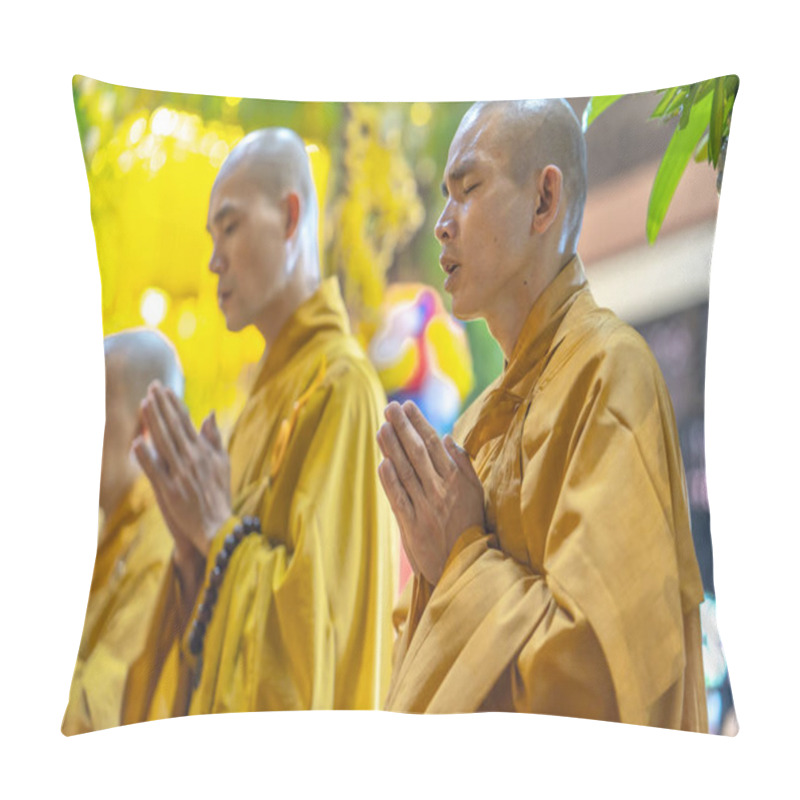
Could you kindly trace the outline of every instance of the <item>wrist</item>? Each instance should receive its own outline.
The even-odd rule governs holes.
[[[197,583],[204,572],[205,558],[193,545],[180,545],[176,544],[173,550],[172,561],[179,578],[185,590]]]
[[[197,543],[197,549],[202,555],[204,559],[208,558],[209,552],[213,541],[223,528],[232,527],[226,524],[231,521],[232,513],[230,509],[226,509],[203,527],[203,532]]]

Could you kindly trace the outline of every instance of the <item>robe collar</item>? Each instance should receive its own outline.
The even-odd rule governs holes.
[[[532,390],[560,343],[559,330],[567,313],[580,293],[588,288],[582,262],[577,254],[565,265],[532,306],[512,351],[510,359],[504,363],[504,372],[487,391],[481,405],[470,418],[474,421],[465,437],[464,446],[473,458],[484,444],[507,430],[510,419]]]
[[[556,334],[568,311],[580,291],[587,286],[584,269],[579,256],[575,255],[559,272],[533,305],[512,350],[511,357],[505,364],[499,387],[521,399],[526,397],[542,370],[547,355],[552,353],[557,343]]]
[[[331,277],[322,281],[313,295],[298,307],[283,326],[271,349],[267,350],[262,358],[253,387],[255,389],[281,370],[289,363],[298,352],[314,338],[323,335],[350,333],[349,320],[336,277]]]

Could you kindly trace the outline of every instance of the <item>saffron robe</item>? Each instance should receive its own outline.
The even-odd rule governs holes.
[[[69,735],[112,727],[120,725],[124,690],[130,667],[144,647],[159,589],[172,553],[172,539],[165,526],[148,481],[143,475],[136,481],[115,510],[103,524],[99,534],[97,553],[84,626],[67,708],[62,725],[62,733]]]
[[[352,335],[335,277],[324,282],[318,291],[292,315],[262,363],[229,443],[234,517],[219,530],[209,547],[204,586],[226,537],[243,515],[259,516],[262,533],[245,536],[230,558],[205,635],[201,659],[192,656],[188,644],[189,618],[181,618],[181,586],[174,572],[165,581],[151,638],[130,679],[125,723],[188,714],[263,710],[380,708],[389,684],[393,635],[391,617],[396,582],[397,538],[391,511],[378,484],[376,434],[386,399],[374,370]],[[200,588],[194,607],[203,600]]]
[[[703,592],[691,534],[684,474],[671,402],[658,365],[641,337],[607,310],[596,307],[577,256],[559,274],[533,306],[502,375],[482,393],[458,422],[453,435],[469,452],[485,490],[486,528],[472,527],[459,536],[435,588],[416,575],[395,655],[395,666],[387,709],[417,712],[523,711],[707,731],[707,721],[699,612]]]

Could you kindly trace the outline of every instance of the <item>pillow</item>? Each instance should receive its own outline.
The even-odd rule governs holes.
[[[115,389],[108,345],[122,331],[160,331],[149,347],[173,354],[185,379],[185,403],[195,428],[213,408],[222,437],[227,441],[257,379],[264,340],[253,327],[233,333],[218,308],[218,278],[206,267],[214,257],[206,226],[209,196],[220,166],[246,132],[281,125],[300,133],[308,156],[319,201],[318,235],[324,276],[338,279],[352,329],[377,369],[389,398],[414,399],[442,435],[503,371],[504,355],[485,323],[456,321],[442,283],[438,243],[432,232],[443,206],[440,186],[451,140],[470,103],[299,103],[170,93],[121,87],[76,75],[72,88],[89,183],[102,289],[103,330],[107,340],[107,404]],[[704,597],[700,612],[709,731],[735,733],[736,721],[727,669],[717,629],[708,503],[705,486],[703,394],[708,303],[708,271],[731,112],[739,79],[728,76],[687,87],[633,95],[569,99],[585,129],[589,183],[579,250],[594,297],[639,331],[653,352],[669,389],[686,473],[692,535]],[[134,486],[123,505],[107,502],[81,647],[64,724],[65,734],[136,721],[123,710],[134,687],[133,666],[153,644],[159,612],[170,600],[172,542],[145,480],[134,482],[135,464],[120,458],[118,485]],[[105,449],[117,434],[126,452],[133,434],[116,427],[108,405]],[[409,581],[410,563],[402,552],[397,582]],[[282,436],[291,440],[298,420],[287,415]],[[114,482],[104,460],[101,488]],[[158,540],[146,545],[143,537],[156,531]]]

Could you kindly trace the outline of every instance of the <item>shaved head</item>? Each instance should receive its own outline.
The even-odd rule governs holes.
[[[157,380],[174,391],[181,398],[183,394],[184,379],[176,351],[165,335],[153,330],[138,328],[107,336],[104,340],[106,375],[105,429],[103,447],[100,487],[100,506],[107,518],[114,512],[140,475],[140,468],[129,452],[134,439],[140,431],[139,407],[151,382]]]
[[[252,132],[242,139],[231,152],[219,171],[210,196],[207,224],[214,246],[209,268],[218,278],[218,300],[229,330],[238,331],[253,324],[270,347],[286,322],[298,307],[314,294],[321,280],[318,237],[318,206],[309,157],[303,139],[295,132],[285,128],[270,128]]]
[[[465,114],[451,143],[443,175],[442,188],[446,203],[433,230],[442,247],[440,263],[447,276],[443,287],[452,297],[453,314],[462,319],[485,318],[490,331],[508,359],[526,319],[539,297],[576,253],[586,195],[586,152],[580,125],[570,106],[562,100],[475,103]]]
[[[280,202],[286,193],[295,192],[300,200],[303,222],[316,221],[317,201],[308,155],[302,138],[292,130],[285,128],[268,128],[251,132],[235,146],[221,168],[215,182],[215,186],[240,170],[244,171],[249,179],[268,197],[275,203]]]
[[[564,99],[548,99],[475,103],[462,120],[457,134],[483,131],[490,134],[493,148],[506,155],[510,177],[521,187],[548,165],[555,165],[562,171],[566,206],[563,235],[569,251],[575,252],[582,222],[587,190],[586,146],[580,123],[571,106]]]
[[[124,397],[130,408],[136,409],[146,393],[149,384],[158,379],[163,385],[172,389],[178,397],[183,397],[184,379],[175,348],[163,334],[151,329],[141,328],[125,331],[105,337],[104,344],[107,372],[113,372],[114,381],[121,397]]]

